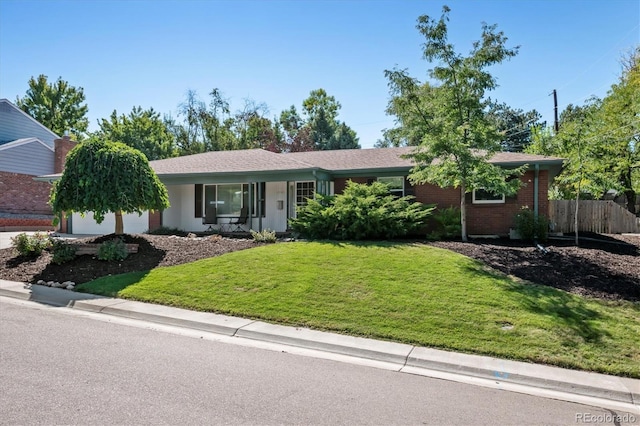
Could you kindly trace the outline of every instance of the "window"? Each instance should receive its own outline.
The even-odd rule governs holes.
[[[304,182],[296,182],[296,206],[303,206],[307,204],[307,199],[309,198],[313,199],[315,194],[315,182],[311,181]]]
[[[239,216],[241,211],[242,207],[249,206],[249,184],[221,184],[219,185],[196,185],[196,217],[202,217],[202,211],[206,210],[206,206],[211,206],[216,207],[218,216]],[[256,207],[258,204],[258,198],[257,185],[253,183],[253,198],[251,216],[257,215]],[[261,201],[260,199],[262,216],[265,217],[265,182],[259,182],[262,197]]]
[[[505,203],[505,194],[500,194],[496,195],[484,189],[480,188],[473,191],[473,196],[472,200],[474,204],[492,204]]]
[[[404,186],[405,178],[401,176],[398,177],[380,177],[377,179],[378,181],[386,184],[389,188],[390,193],[398,197],[404,197]]]

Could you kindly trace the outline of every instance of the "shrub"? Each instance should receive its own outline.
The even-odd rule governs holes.
[[[524,240],[533,240],[546,241],[548,237],[548,228],[549,224],[548,220],[544,215],[540,215],[540,213],[536,219],[535,213],[528,208],[524,207],[515,217],[515,228],[519,235]]]
[[[307,205],[299,209],[297,218],[290,220],[291,229],[306,238],[315,239],[356,240],[371,239],[386,239],[404,236],[416,233],[424,226],[426,220],[431,213],[434,207],[411,201],[414,197],[397,197],[389,193],[388,185],[380,182],[375,182],[370,185],[356,183],[349,181],[343,193],[335,196],[324,196],[317,194],[315,199],[309,199]]]
[[[128,256],[128,252],[127,248],[125,244],[121,238],[115,238],[112,240],[106,241],[101,244],[99,248],[97,253],[97,257],[99,260],[110,261],[120,261],[126,259]]]
[[[252,230],[250,231],[253,238],[255,242],[274,243],[277,241],[276,232],[274,231],[270,231],[266,228],[264,231],[258,232]]]
[[[25,233],[21,233],[11,239],[13,247],[17,250],[20,255],[28,257],[35,257],[40,256],[43,251],[51,246],[51,241],[47,233],[36,233],[32,235],[29,235]]]
[[[77,247],[62,240],[58,239],[54,239],[52,242],[52,262],[56,264],[62,264],[70,261],[74,259],[76,254]]]
[[[433,216],[439,227],[429,235],[429,238],[434,239],[442,239],[444,238],[449,239],[459,237],[461,236],[461,222],[460,209],[455,207],[450,207],[442,209],[437,209]]]
[[[177,228],[173,228],[165,226],[162,226],[158,228],[153,230],[148,230],[146,233],[150,235],[174,235],[184,237],[186,237],[188,233],[182,230]]]

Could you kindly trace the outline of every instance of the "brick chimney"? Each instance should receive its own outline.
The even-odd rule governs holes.
[[[65,162],[67,154],[69,153],[77,143],[77,142],[71,140],[68,135],[64,135],[61,139],[54,139],[54,173],[62,173],[64,169]]]

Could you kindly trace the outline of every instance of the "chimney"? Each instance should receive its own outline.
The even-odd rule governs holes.
[[[71,140],[68,135],[64,135],[61,139],[54,139],[54,173],[61,173],[64,171],[64,167],[67,154],[71,151],[76,144],[76,142]]]

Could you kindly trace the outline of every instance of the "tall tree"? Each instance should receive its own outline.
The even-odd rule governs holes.
[[[50,202],[54,213],[58,215],[64,212],[93,212],[93,216],[97,223],[102,223],[107,212],[115,212],[115,234],[124,233],[122,213],[141,213],[146,210],[161,210],[169,207],[167,190],[149,165],[148,161],[141,152],[122,143],[104,140],[93,137],[75,146],[67,157],[64,171],[60,179],[53,184]]]
[[[606,161],[617,184],[617,189],[625,194],[627,210],[637,215],[635,204],[636,196],[640,191],[640,46],[637,46],[633,52],[623,59],[623,71],[618,83],[613,85],[603,101],[598,122],[601,127],[599,132],[602,138],[602,144],[605,152],[603,157]]]
[[[83,87],[74,87],[60,77],[54,83],[48,83],[48,76],[40,74],[36,80],[32,76],[28,82],[29,88],[24,97],[16,99],[16,105],[35,119],[58,135],[62,135],[68,131],[77,141],[82,139],[88,127],[88,119],[86,115],[88,111],[88,106],[84,104],[85,98]]]
[[[341,104],[332,96],[328,95],[323,88],[310,91],[309,97],[303,101],[302,108],[304,119],[298,114],[294,105],[287,110],[281,112],[280,121],[283,127],[287,151],[306,150],[360,149],[356,132],[343,122],[337,119],[338,114]],[[311,141],[307,140],[310,136]]]
[[[341,104],[332,96],[328,95],[324,89],[321,88],[311,91],[308,98],[303,101],[303,110],[311,122],[322,110],[328,120],[332,121],[337,118],[338,112],[341,108]]]
[[[473,43],[473,47],[468,57],[457,53],[447,39],[447,25],[450,9],[445,5],[439,21],[425,15],[418,17],[417,29],[424,36],[423,57],[428,61],[438,63],[428,73],[436,84],[422,83],[408,75],[407,71],[397,69],[385,71],[391,91],[390,109],[396,116],[402,138],[408,141],[420,141],[415,151],[409,155],[416,163],[409,177],[415,183],[431,183],[441,187],[455,187],[460,189],[461,228],[463,241],[467,240],[465,193],[482,188],[493,193],[513,194],[519,188],[520,180],[507,178],[522,173],[524,168],[506,170],[489,163],[489,159],[500,150],[500,135],[486,113],[489,101],[484,99],[485,93],[497,86],[496,79],[486,70],[517,54],[518,48],[506,48],[506,38],[502,32],[496,32],[496,26],[483,24],[481,39]]]
[[[495,126],[502,136],[501,145],[503,151],[514,152],[522,152],[531,143],[532,129],[544,125],[540,121],[542,116],[535,110],[525,112],[520,109],[516,109],[512,108],[505,103],[491,102],[488,114]]]
[[[175,147],[175,137],[170,130],[167,124],[153,108],[144,110],[139,106],[133,108],[128,115],[123,114],[119,116],[115,109],[108,119],[100,119],[99,124],[100,128],[95,135],[102,139],[120,141],[142,152],[149,161],[172,157],[178,153]]]

